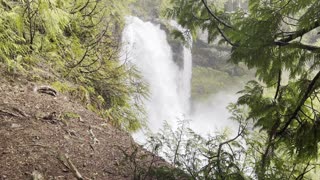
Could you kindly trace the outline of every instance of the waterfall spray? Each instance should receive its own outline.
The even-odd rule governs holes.
[[[228,120],[229,114],[225,108],[229,102],[233,101],[235,96],[231,96],[226,92],[220,93],[221,98],[213,97],[208,98],[208,103],[195,104],[193,112],[190,111],[191,83],[192,69],[192,55],[189,48],[183,46],[183,68],[179,67],[173,60],[173,54],[170,46],[167,40],[166,32],[159,27],[161,26],[148,22],[144,22],[136,17],[128,17],[125,28],[123,32],[123,51],[128,54],[129,60],[141,73],[144,79],[149,85],[150,97],[144,101],[145,109],[147,113],[149,130],[154,133],[160,129],[166,120],[175,130],[179,120],[192,119],[191,125],[198,133],[205,134],[214,131],[214,128],[222,129],[230,125],[234,124],[232,121]],[[145,138],[143,131],[133,135],[136,141],[143,142]],[[183,31],[182,27],[175,22],[171,21],[171,26]]]
[[[148,125],[151,131],[155,132],[160,129],[165,121],[167,121],[175,128],[177,119],[183,119],[189,112],[190,87],[192,62],[190,49],[184,48],[184,68],[179,68],[177,64],[174,63],[171,48],[167,41],[167,37],[165,31],[161,30],[159,25],[155,25],[149,22],[144,22],[136,17],[127,17],[127,25],[123,33],[123,38],[124,48],[130,58],[129,61],[135,65],[139,69],[143,76],[145,81],[149,84],[150,94],[150,98],[144,102],[148,118]]]

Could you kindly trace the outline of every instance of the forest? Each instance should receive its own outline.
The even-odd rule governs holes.
[[[7,166],[15,158],[4,157],[10,149],[19,149],[29,144],[16,145],[16,135],[7,136],[27,118],[31,125],[23,126],[21,137],[31,137],[36,126],[50,129],[46,120],[53,124],[59,124],[63,130],[51,130],[64,138],[60,145],[55,145],[48,134],[46,141],[52,152],[70,143],[70,151],[76,154],[79,147],[75,142],[93,141],[87,148],[99,154],[99,147],[115,146],[112,153],[101,149],[107,156],[126,157],[126,168],[113,171],[124,171],[130,165],[131,170],[128,176],[118,176],[88,175],[98,170],[85,170],[86,166],[76,168],[66,154],[61,161],[76,179],[216,179],[220,180],[257,179],[261,180],[270,179],[319,179],[320,109],[320,1],[316,0],[63,0],[0,0],[0,144],[0,179],[18,179],[26,176],[14,176],[14,166]],[[36,169],[28,171],[33,180],[56,179],[54,172]],[[22,92],[11,87],[25,87],[27,94],[33,92],[42,93],[41,97],[36,95],[14,96]],[[129,153],[120,146],[111,145],[110,140],[129,145],[136,147]],[[104,164],[116,163],[96,156],[100,168]],[[43,91],[56,99],[42,101]],[[151,164],[140,167],[139,163],[152,157]],[[89,150],[78,150],[89,158]],[[37,107],[33,102],[42,104],[38,112],[34,112]],[[90,130],[81,130],[84,122]],[[158,157],[164,166],[154,162]],[[99,124],[103,124],[103,128],[94,128]],[[19,100],[26,96],[25,103]],[[36,160],[38,155],[29,155]],[[27,161],[36,165],[38,161]],[[13,118],[18,122],[10,124]],[[106,127],[113,130],[100,130]],[[10,146],[3,142],[11,142]],[[81,169],[85,176],[80,175]],[[58,110],[52,111],[53,106]],[[40,144],[42,148],[48,147]]]

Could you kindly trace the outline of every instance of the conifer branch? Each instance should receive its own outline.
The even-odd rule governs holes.
[[[317,46],[304,44],[300,42],[285,43],[285,42],[276,41],[275,44],[276,45],[281,46],[285,46],[293,48],[297,48],[306,50],[311,51],[313,52],[318,51],[320,50],[320,47]]]
[[[83,11],[89,4],[90,2],[90,0],[87,0],[85,4],[81,7],[81,6],[76,7],[75,10],[71,11],[70,14],[75,14],[75,13]],[[79,8],[81,9],[78,9]],[[79,10],[76,10],[77,9]]]
[[[310,165],[310,161],[309,161],[306,166],[303,170],[303,171],[296,179],[296,180],[300,180],[304,179],[304,176],[309,172],[315,168],[316,167],[313,167],[309,169],[308,169]]]
[[[278,79],[276,92],[275,95],[274,100],[277,100],[279,93],[281,85],[281,81],[282,71],[280,68],[278,74]],[[279,47],[279,51],[278,58],[280,59],[278,59],[281,63],[281,47]]]
[[[218,172],[221,178],[223,179],[221,165],[221,159],[220,159],[222,148],[223,146],[232,142],[239,138],[239,137],[243,135],[244,131],[245,131],[246,125],[245,125],[242,127],[241,123],[239,126],[237,135],[233,138],[219,144],[218,150],[217,153],[217,166]]]
[[[237,46],[232,42],[231,41],[219,27],[219,25],[217,25],[217,28],[220,34],[226,42],[230,44],[232,46]]]
[[[88,55],[89,51],[89,47],[87,47],[81,59],[75,64],[68,67],[68,68],[72,68],[71,69],[76,67],[82,63]]]
[[[88,17],[92,16],[92,15],[97,8],[98,4],[100,1],[95,1],[95,5],[94,6],[89,13],[83,15],[83,17]]]
[[[208,13],[217,21],[221,24],[222,24],[226,27],[232,29],[233,29],[233,27],[222,20],[212,12],[207,3],[206,0],[201,0],[205,7]]]
[[[313,24],[314,25],[307,27],[309,28],[302,29],[295,32],[289,33],[286,38],[283,38],[279,40],[274,41],[274,45],[281,46],[288,46],[288,45],[294,48],[298,48],[303,49],[310,51],[316,51],[320,50],[320,47],[311,45],[307,45],[302,43],[290,43],[290,42],[299,37],[301,37],[305,34],[311,31],[320,26],[320,19]],[[233,30],[237,30],[234,27],[228,24],[222,20],[216,15],[214,14],[208,5],[206,1],[207,0],[201,0],[207,11],[218,23],[224,25],[224,26]],[[235,45],[225,34],[222,30],[222,29],[217,26],[217,29],[218,31],[221,35],[231,46],[235,46]]]
[[[280,11],[286,8],[292,1],[293,0],[289,0],[286,4],[281,7],[278,11]]]
[[[282,72],[283,71],[279,70],[278,75],[278,80],[277,87],[275,95],[274,100],[276,100],[279,94],[280,89],[281,85],[281,78]]]
[[[315,86],[318,81],[320,78],[320,70],[315,77],[313,79],[309,85],[307,89],[299,103],[295,110],[283,127],[278,131],[276,135],[282,135],[292,122],[297,116],[301,109],[301,108],[309,97],[312,92],[313,91],[315,90]]]
[[[297,31],[293,34],[288,35],[288,37],[281,39],[277,41],[275,41],[275,44],[280,45],[286,45],[293,40],[304,35],[305,34],[319,27],[320,25],[320,19],[318,20],[312,25],[308,27]]]

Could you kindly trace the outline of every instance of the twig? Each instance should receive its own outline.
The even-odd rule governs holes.
[[[233,29],[233,27],[220,19],[220,18],[213,13],[209,7],[206,1],[207,0],[202,0],[202,2],[206,9],[209,14],[217,21],[225,26],[225,27]]]
[[[89,128],[89,132],[92,137],[92,138],[94,142],[93,144],[97,144],[95,143],[99,144],[99,140],[97,139],[92,130],[92,129],[91,125]]]
[[[68,155],[66,154],[60,154],[58,158],[66,168],[70,169],[74,175],[77,179],[78,180],[84,180],[84,179],[76,167],[72,162]]]
[[[5,115],[15,117],[22,117],[14,113],[4,110],[1,110],[0,108],[0,115]]]

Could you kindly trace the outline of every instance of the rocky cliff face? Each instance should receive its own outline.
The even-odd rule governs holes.
[[[251,78],[253,72],[248,72],[244,67],[228,63],[228,59],[230,58],[231,48],[223,45],[218,45],[218,40],[211,44],[207,44],[207,33],[199,31],[198,34],[198,38],[193,41],[192,49],[193,71],[191,87],[192,91],[192,101],[196,101],[200,99],[205,99],[209,96],[220,91],[222,91],[231,86],[242,86],[243,84],[242,79],[246,79]],[[155,15],[153,12],[159,12],[159,8],[155,11],[151,12],[150,9],[158,8],[150,5],[159,3],[161,1],[140,0],[134,9],[140,9],[144,4],[145,13],[141,13],[144,11],[137,12],[135,15],[146,21],[150,21],[155,24],[159,24],[161,29],[167,33],[167,40],[171,46],[173,58],[176,64],[181,68],[183,68],[183,43],[179,40],[174,38],[171,34],[173,28],[167,20],[161,19],[157,13]],[[226,4],[228,8],[232,6],[235,1],[231,1]],[[234,5],[236,9],[240,3]],[[244,4],[240,4],[241,7],[246,5]],[[240,2],[242,0],[236,0]]]
[[[159,24],[161,29],[167,33],[167,39],[172,49],[174,61],[179,65],[179,67],[183,68],[183,43],[175,38],[171,34],[171,30],[173,29],[166,20],[162,20],[159,16],[160,12],[161,0],[152,1],[148,0],[141,0],[136,2],[132,8],[133,14],[134,15],[145,21],[149,21],[155,24]],[[211,46],[206,42],[206,38],[205,33],[200,33],[199,38],[194,41],[192,48],[193,66],[211,67],[215,69],[221,69],[225,65],[228,58],[228,54],[229,50],[228,48]]]
[[[205,40],[204,40],[200,38],[194,42],[192,50],[193,64],[194,67],[204,67],[211,68],[215,70],[225,72],[229,74],[231,76],[241,76],[245,74],[245,70],[241,67],[230,63],[228,61],[230,58],[231,48],[226,46],[221,46],[213,44],[213,45],[208,44]]]
[[[167,26],[163,23],[160,22],[160,28],[167,32],[167,40],[171,47],[172,51],[173,59],[176,64],[181,68],[183,68],[183,59],[184,61],[183,52],[183,46],[184,46],[182,42],[176,39],[172,36],[171,37],[171,33]]]
[[[244,69],[238,66],[231,65],[227,62],[229,58],[231,49],[225,46],[214,45],[208,45],[207,40],[206,32],[199,32],[199,37],[193,41],[192,51],[193,65],[195,67],[208,67],[219,71],[226,72],[232,76],[240,76],[244,74]],[[142,19],[146,21],[150,21],[156,24],[160,24],[161,29],[167,32],[167,39],[172,48],[174,61],[182,68],[183,66],[183,44],[178,40],[173,38],[170,34],[170,29],[172,29],[165,20],[161,20],[160,15],[162,0],[139,0],[132,6],[133,15],[137,16]],[[225,12],[232,12],[239,9],[247,10],[248,4],[246,0],[230,0],[225,3]]]
[[[193,67],[205,67],[214,69],[219,71],[226,72],[232,76],[240,76],[244,74],[244,69],[236,65],[233,65],[227,62],[230,57],[231,48],[226,46],[220,46],[215,43],[212,45],[207,43],[204,34],[204,37],[200,35],[198,39],[193,41],[191,52],[192,50]],[[168,36],[167,35],[168,40],[173,52],[173,57],[175,62],[182,68],[183,66],[183,44],[180,40],[175,39],[170,35],[170,31],[168,29],[165,25],[161,25],[161,28],[167,32]]]

